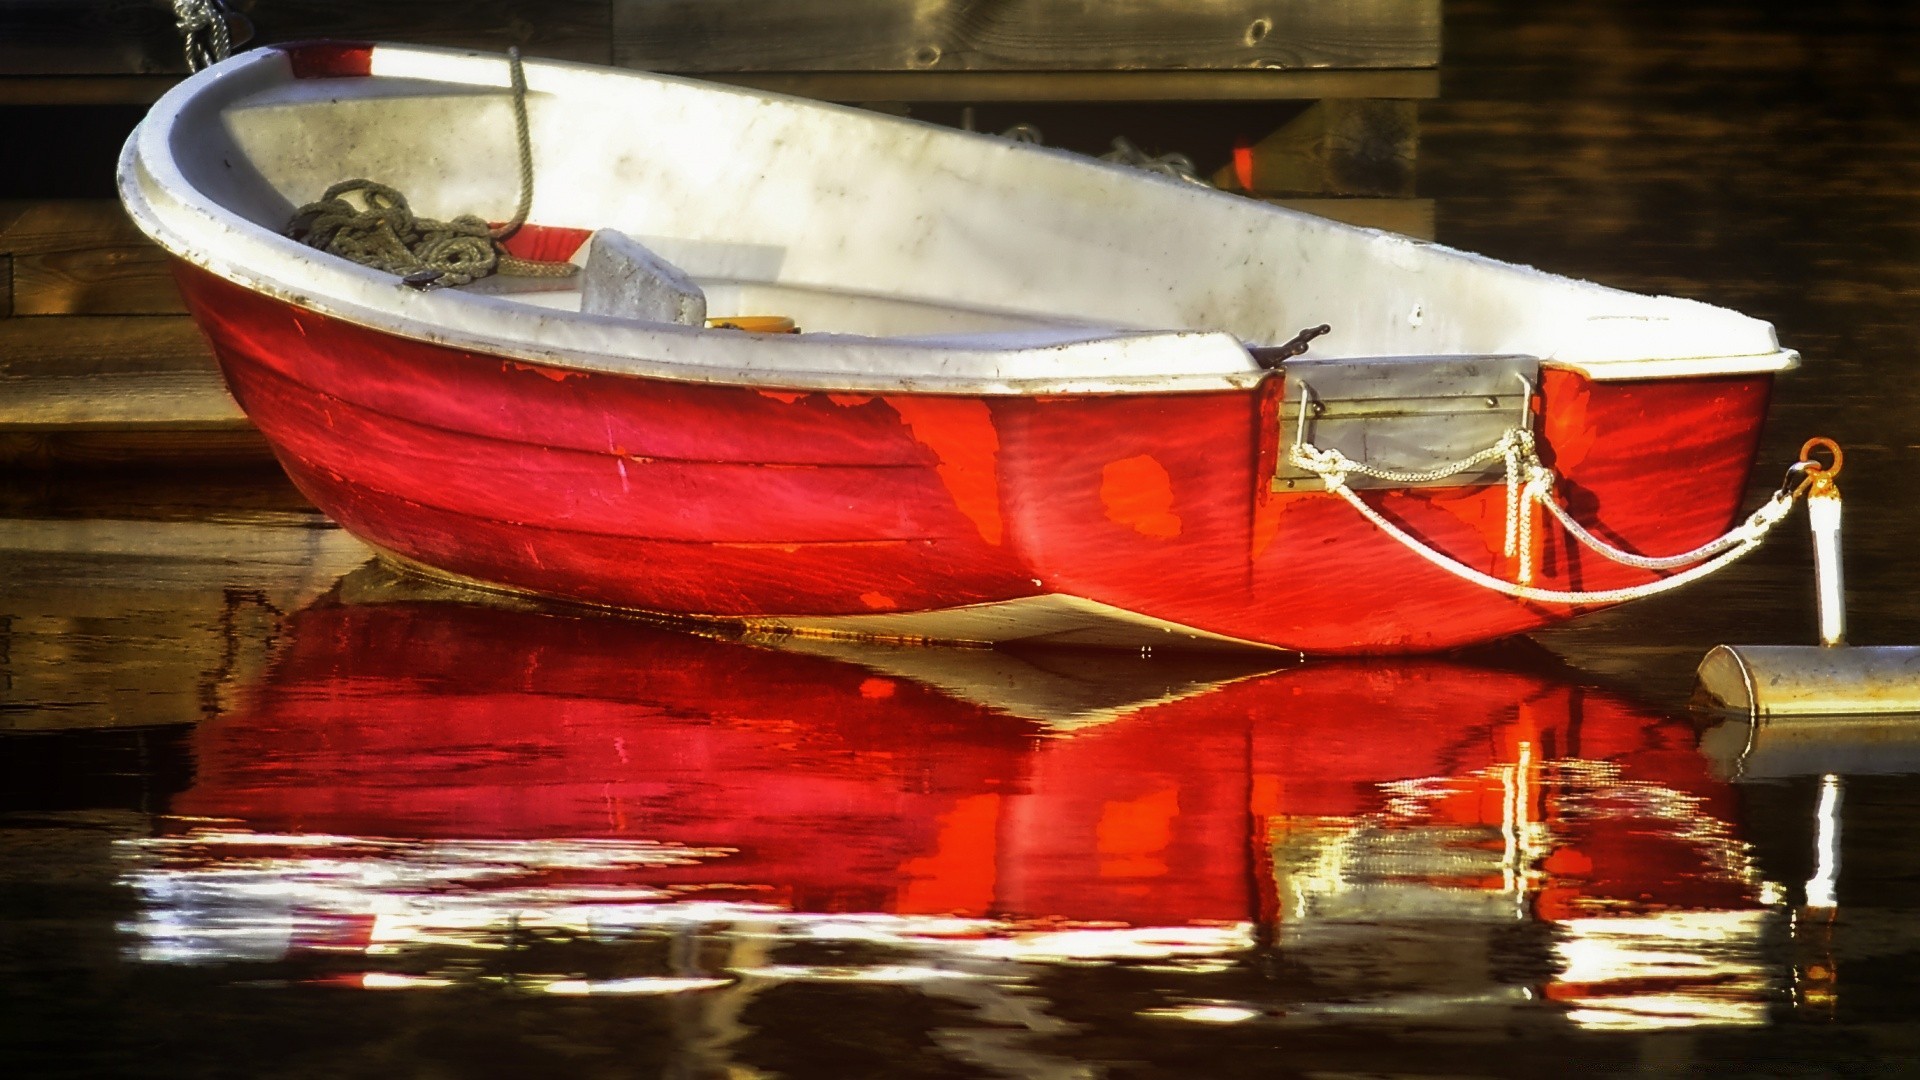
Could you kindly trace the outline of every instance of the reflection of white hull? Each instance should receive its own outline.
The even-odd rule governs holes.
[[[941,916],[795,913],[770,904],[678,899],[674,891],[644,886],[569,887],[525,882],[568,872],[648,869],[724,860],[729,852],[633,842],[589,840],[479,841],[400,841],[370,838],[261,834],[207,830],[184,837],[125,841],[133,866],[127,880],[149,903],[135,930],[142,960],[155,963],[277,960],[346,924],[367,927],[359,947],[371,958],[438,949],[479,959],[510,933],[608,941],[644,934],[710,932],[717,927],[791,943],[835,941],[922,955],[929,964],[993,961],[1033,962],[1224,957],[1254,945],[1251,925],[1042,928],[994,919]],[[715,974],[808,981],[900,981],[943,977],[943,968],[890,966],[876,971],[780,965]],[[515,981],[539,990],[567,980],[565,976],[520,973]],[[375,985],[400,986],[391,973],[372,972]]]
[[[729,850],[612,840],[421,841],[204,829],[183,837],[128,841],[129,882],[147,903],[133,929],[140,959],[154,963],[269,962],[314,949],[363,953],[369,966],[351,978],[366,989],[429,989],[492,979],[487,958],[517,937],[590,941],[606,946],[693,934],[732,942],[725,955],[752,961],[596,980],[565,971],[514,971],[516,989],[562,995],[668,995],[817,982],[915,985],[932,994],[950,981],[1023,984],[1049,964],[1152,961],[1205,977],[1256,946],[1261,931],[1251,922],[1181,926],[1059,925],[989,917],[796,912],[772,903],[688,899],[683,891],[639,884],[571,886],[556,881],[581,872],[631,872],[709,864],[723,881]],[[1353,950],[1406,952],[1398,992],[1382,996],[1376,978],[1364,1003],[1290,1002],[1280,1014],[1255,1001],[1160,1007],[1144,1014],[1207,1024],[1265,1020],[1293,1025],[1421,1021],[1481,1025],[1549,997],[1582,1027],[1633,1029],[1764,1023],[1774,987],[1764,947],[1781,914],[1776,908],[1627,913],[1562,921],[1552,946],[1562,969],[1545,988],[1489,983],[1490,930],[1533,921],[1537,855],[1502,839],[1548,839],[1538,824],[1510,819],[1494,827],[1421,823],[1413,803],[1448,791],[1449,780],[1393,784],[1403,795],[1393,811],[1367,818],[1286,821],[1273,862],[1280,903],[1277,943],[1293,961],[1336,985],[1349,976]],[[832,966],[778,962],[781,949],[831,943],[856,951],[857,960]]]

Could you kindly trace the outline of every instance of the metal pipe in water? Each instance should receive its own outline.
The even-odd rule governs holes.
[[[1845,608],[1840,539],[1841,499],[1835,480],[1844,459],[1831,440],[1815,439],[1803,446],[1800,462],[1789,481],[1804,483],[1815,550],[1820,646],[1716,646],[1703,660],[1697,672],[1702,699],[1709,704],[1749,714],[1758,724],[1771,717],[1835,717],[1862,714],[1907,714],[1920,718],[1920,646],[1845,646]],[[1833,465],[1822,467],[1811,455],[1822,446],[1833,456]]]

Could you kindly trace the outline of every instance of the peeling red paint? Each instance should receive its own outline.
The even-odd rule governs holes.
[[[1160,539],[1171,539],[1180,536],[1182,529],[1181,519],[1173,511],[1172,479],[1166,468],[1151,455],[1139,455],[1107,464],[1103,469],[1100,492],[1101,502],[1108,520],[1127,526],[1144,535]]]
[[[1555,470],[1563,474],[1578,467],[1587,457],[1598,440],[1600,434],[1588,418],[1592,387],[1591,381],[1569,373],[1547,371],[1543,380],[1543,390],[1549,397],[1552,407],[1547,409],[1540,425],[1543,441],[1552,448]]]
[[[999,437],[991,411],[983,400],[961,398],[896,396],[888,398],[915,440],[933,452],[939,462],[936,471],[955,502],[956,508],[976,526],[983,540],[992,545],[1001,545],[1004,535],[998,468]]]
[[[542,365],[526,364],[513,361],[503,361],[503,370],[533,373],[556,382],[563,382],[569,379],[578,378],[584,379],[588,377],[588,372],[563,369]]]

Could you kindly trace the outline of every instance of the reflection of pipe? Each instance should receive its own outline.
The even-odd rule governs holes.
[[[1815,872],[1805,885],[1805,904],[1793,922],[1793,937],[1796,945],[1794,1001],[1801,1012],[1831,1016],[1837,999],[1837,968],[1832,953],[1833,924],[1837,908],[1837,886],[1840,869],[1840,816],[1844,786],[1841,776],[1831,773],[1822,776],[1820,799],[1816,811]]]
[[[1719,778],[1740,781],[1834,774],[1865,775],[1920,772],[1920,715],[1895,715],[1733,719],[1704,732],[1698,746]]]
[[[1840,776],[1830,773],[1823,775],[1820,800],[1816,815],[1816,871],[1806,886],[1806,905],[1810,908],[1830,911],[1837,907],[1835,894],[1840,864],[1839,836],[1842,781]]]
[[[1809,1018],[1832,1019],[1837,999],[1837,974],[1832,945],[1833,925],[1832,912],[1814,912],[1809,909],[1796,913],[1790,926],[1794,953],[1792,999],[1797,1011]]]

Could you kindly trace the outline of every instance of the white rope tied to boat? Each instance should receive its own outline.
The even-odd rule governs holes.
[[[1553,497],[1557,476],[1539,460],[1532,433],[1524,428],[1509,429],[1496,443],[1464,459],[1427,470],[1409,471],[1386,469],[1354,461],[1335,449],[1321,449],[1299,439],[1288,451],[1288,462],[1321,478],[1327,491],[1338,495],[1375,526],[1434,565],[1469,582],[1523,601],[1577,605],[1617,603],[1663,593],[1708,576],[1752,552],[1791,510],[1797,493],[1783,489],[1728,533],[1686,552],[1665,556],[1644,556],[1609,544],[1578,523]],[[1504,458],[1507,482],[1505,555],[1519,558],[1515,582],[1508,582],[1463,564],[1404,531],[1364,501],[1347,483],[1348,475],[1361,475],[1391,483],[1431,483],[1496,460]],[[1539,506],[1544,506],[1576,541],[1612,561],[1642,569],[1661,570],[1690,566],[1688,570],[1638,586],[1593,591],[1544,589],[1531,586],[1533,519]]]

